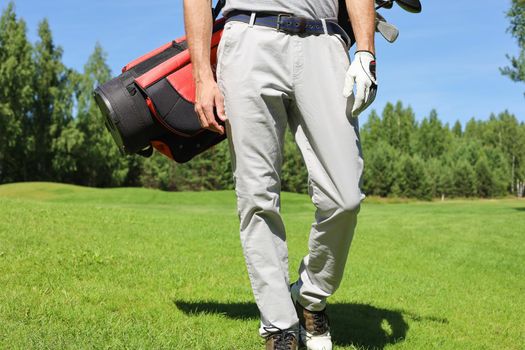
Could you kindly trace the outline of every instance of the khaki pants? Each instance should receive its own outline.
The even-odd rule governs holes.
[[[285,128],[288,124],[302,153],[309,175],[309,191],[316,211],[309,238],[309,253],[302,261],[299,273],[300,303],[313,312],[325,308],[326,299],[335,292],[341,282],[363,195],[359,186],[363,168],[357,121],[351,117],[352,99],[347,99],[342,95],[345,73],[349,65],[348,53],[341,38],[334,35],[305,36],[289,35],[269,28],[237,22],[228,22],[219,47],[217,74],[219,86],[225,97],[226,113],[229,119],[227,125],[238,201],[241,241],[248,271],[256,302],[261,314],[261,336],[267,335],[269,330],[297,327],[298,320],[289,292],[288,255],[284,225],[280,213],[280,179]]]

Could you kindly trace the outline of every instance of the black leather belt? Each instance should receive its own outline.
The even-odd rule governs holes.
[[[298,35],[302,34],[307,35],[315,35],[328,34],[333,35],[337,34],[340,35],[345,42],[348,49],[351,43],[349,36],[339,25],[336,21],[330,20],[325,20],[326,30],[323,25],[323,21],[318,19],[310,19],[283,13],[275,14],[276,13],[255,12],[255,19],[253,24],[256,25],[274,28],[278,31],[294,35]],[[252,18],[252,12],[235,10],[227,14],[226,22],[235,21],[246,23],[250,23]]]

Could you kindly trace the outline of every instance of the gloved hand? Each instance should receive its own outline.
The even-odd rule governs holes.
[[[370,51],[357,51],[355,54],[354,59],[347,72],[344,86],[343,95],[347,98],[353,94],[354,85],[356,85],[356,90],[355,99],[352,111],[353,117],[357,118],[359,114],[372,104],[375,99],[377,91],[376,66],[375,57]]]

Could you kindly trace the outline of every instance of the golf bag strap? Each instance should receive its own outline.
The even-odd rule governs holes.
[[[213,21],[217,20],[216,19],[219,15],[222,9],[225,5],[226,0],[218,0],[217,4],[216,5],[212,10]]]

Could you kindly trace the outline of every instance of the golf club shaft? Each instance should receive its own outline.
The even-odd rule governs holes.
[[[383,7],[389,3],[393,3],[393,0],[386,0],[388,1],[383,1],[383,2],[376,6],[375,10],[377,10]]]

